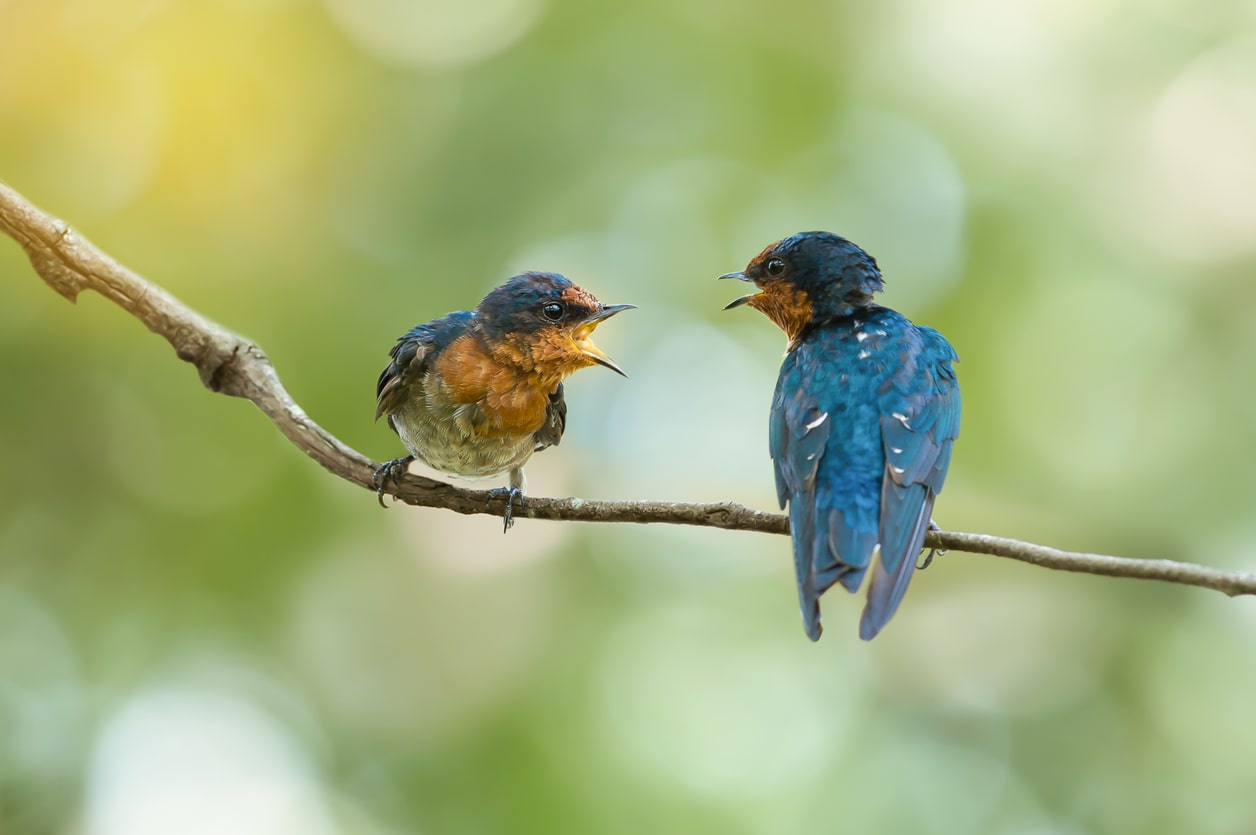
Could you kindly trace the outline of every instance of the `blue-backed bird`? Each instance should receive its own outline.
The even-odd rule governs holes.
[[[788,237],[762,250],[743,271],[719,276],[753,282],[761,291],[732,301],[725,309],[746,305],[759,310],[786,333],[788,344],[770,409],[769,442],[780,506],[788,508],[800,603],[807,635],[817,641],[822,631],[818,598],[836,582],[852,592],[857,590],[879,544],[880,556],[869,583],[859,636],[870,641],[893,616],[906,590],[931,522],[932,507],[945,479],[960,421],[960,393],[952,363],[959,359],[951,346],[937,330],[916,325],[895,311],[872,303],[874,294],[883,289],[883,279],[874,259],[854,243],[829,232],[805,232]]]
[[[634,305],[604,305],[592,294],[561,275],[531,271],[511,278],[487,294],[474,311],[458,311],[411,329],[397,341],[378,380],[376,418],[384,416],[410,453],[379,466],[373,478],[381,505],[385,488],[402,474],[415,457],[440,472],[468,478],[483,478],[510,473],[504,529],[511,527],[513,506],[526,489],[523,467],[534,453],[561,442],[567,413],[562,380],[579,369],[600,364],[626,377],[622,369],[593,343],[590,335],[602,321]]]

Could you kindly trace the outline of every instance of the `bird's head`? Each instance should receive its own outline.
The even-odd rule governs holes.
[[[721,279],[734,278],[754,283],[762,292],[741,297],[728,304],[725,309],[746,305],[756,308],[783,329],[792,343],[810,323],[845,316],[871,304],[873,295],[883,289],[883,281],[875,260],[858,246],[846,239],[828,232],[815,231],[796,234],[770,245],[752,260],[743,271],[721,275]]]
[[[622,369],[593,343],[591,335],[600,323],[621,311],[636,306],[628,304],[604,305],[591,293],[558,274],[530,272],[513,277],[487,294],[478,306],[476,313],[477,328],[495,357],[523,371],[556,381],[582,368],[598,363],[626,377]]]

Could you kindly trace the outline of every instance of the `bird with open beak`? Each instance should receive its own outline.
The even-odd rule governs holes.
[[[884,284],[873,257],[849,240],[827,232],[805,232],[769,245],[741,271],[719,277],[754,283],[759,292],[734,300],[727,308],[745,305],[759,310],[786,333],[788,344],[769,414],[769,443],[780,506],[788,506],[800,604],[807,634],[814,641],[821,635],[819,596],[836,583],[854,593],[871,567],[874,549],[880,556],[871,574],[859,635],[868,641],[892,618],[906,590],[931,521],[930,515],[948,469],[960,419],[960,392],[953,365],[957,354],[942,335],[872,301]]]
[[[581,368],[600,364],[626,377],[622,369],[592,342],[592,333],[601,322],[634,305],[604,305],[590,292],[554,273],[531,272],[513,277],[487,294],[474,311],[459,311],[415,327],[401,337],[390,352],[391,360],[378,379],[376,419],[383,415],[410,453],[379,466],[373,480],[382,505],[383,492],[417,458],[438,471],[466,478],[483,478],[509,473],[509,488],[503,528],[510,529],[514,502],[522,499],[526,484],[522,468],[534,453],[561,442],[567,413],[562,380]]]

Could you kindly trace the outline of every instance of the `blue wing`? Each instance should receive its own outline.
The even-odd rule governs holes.
[[[819,596],[837,582],[852,592],[859,587],[877,542],[880,479],[884,468],[873,378],[861,378],[853,365],[856,356],[840,349],[841,334],[820,334],[788,355],[782,367],[771,412],[769,435],[780,506],[788,504],[799,598],[807,634],[814,641],[821,635]]]
[[[391,360],[381,373],[377,382],[377,405],[375,420],[385,414],[391,414],[405,398],[413,385],[421,380],[427,369],[430,358],[457,338],[472,320],[474,314],[469,311],[459,311],[424,324],[416,325],[399,339],[390,351]]]
[[[769,450],[774,463],[778,499],[782,509],[788,504],[792,542],[800,604],[807,634],[816,641],[821,632],[817,585],[812,555],[815,542],[824,541],[816,535],[815,512],[816,473],[832,427],[802,384],[802,372],[794,354],[790,354],[783,365],[774,396],[769,421]]]
[[[917,327],[890,310],[878,309],[865,321],[837,324],[813,333],[785,357],[770,414],[769,440],[780,504],[788,507],[799,599],[807,635],[814,641],[821,635],[819,597],[835,583],[856,592],[879,542],[881,555],[868,586],[868,602],[862,617],[860,636],[870,640],[890,619],[903,597],[929,524],[934,499],[942,487],[959,424],[960,400],[953,368],[954,350],[935,330]]]
[[[892,617],[904,595],[929,526],[934,500],[942,487],[950,461],[953,443],[958,435],[961,406],[959,390],[952,363],[958,359],[952,347],[934,329],[918,327],[916,349],[901,353],[899,366],[890,379],[881,400],[881,429],[886,464],[882,481],[879,531],[880,557],[869,584],[867,604],[861,619],[860,636],[869,641]]]

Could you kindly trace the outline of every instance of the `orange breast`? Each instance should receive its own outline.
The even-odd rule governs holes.
[[[532,434],[545,423],[549,392],[536,378],[498,362],[488,353],[478,338],[469,333],[457,339],[437,358],[436,369],[445,393],[456,405],[476,405],[482,419],[474,421],[475,431],[487,437],[502,437]]]

